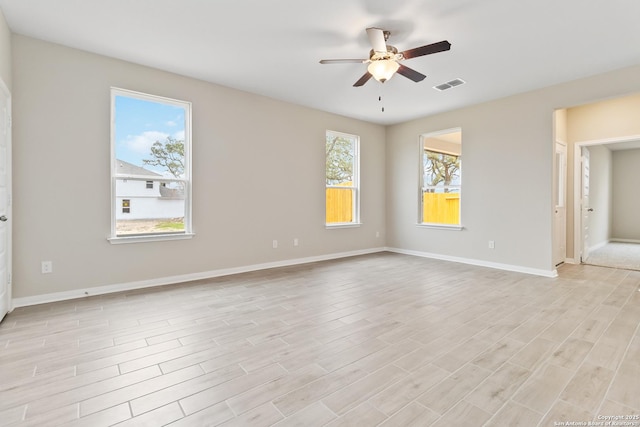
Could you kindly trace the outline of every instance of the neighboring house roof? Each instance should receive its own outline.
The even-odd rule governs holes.
[[[119,159],[116,159],[117,174],[133,175],[142,176],[147,176],[151,178],[162,177],[162,175],[154,172]]]

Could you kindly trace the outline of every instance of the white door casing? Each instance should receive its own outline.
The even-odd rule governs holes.
[[[567,144],[556,140],[555,146],[554,169],[554,234],[553,261],[556,266],[564,262],[566,258],[566,194],[567,172]]]
[[[10,92],[4,83],[0,78],[0,320],[7,314],[10,308],[11,294],[11,197],[11,101]]]
[[[589,201],[590,159],[588,147],[582,147],[581,150],[581,219],[582,241],[581,262],[584,262],[588,258],[589,252],[589,214],[592,210],[589,205]]]

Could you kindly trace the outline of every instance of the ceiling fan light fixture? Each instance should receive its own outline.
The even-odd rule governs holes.
[[[367,69],[370,74],[377,80],[382,83],[391,78],[399,68],[400,66],[398,62],[392,59],[381,59],[373,61],[369,64]]]

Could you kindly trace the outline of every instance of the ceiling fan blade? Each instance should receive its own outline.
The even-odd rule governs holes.
[[[407,50],[401,53],[404,59],[408,59],[421,56],[432,54],[449,50],[451,45],[447,40],[435,43],[419,47]]]
[[[400,64],[399,69],[398,67],[397,73],[402,75],[415,82],[418,82],[424,80],[426,76],[423,74],[410,68]]]
[[[373,28],[367,28],[366,30],[370,43],[372,47],[375,52],[386,53],[387,51],[386,43],[383,30],[382,29],[371,27]]]
[[[364,63],[368,60],[366,59],[324,59],[319,61],[321,65],[322,64],[331,64],[350,63]]]
[[[367,72],[352,86],[356,87],[359,87],[364,85],[372,76],[373,75],[368,72]]]

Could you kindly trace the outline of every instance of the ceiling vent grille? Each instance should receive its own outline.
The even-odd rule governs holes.
[[[447,82],[433,87],[435,89],[439,91],[442,91],[467,83],[461,79],[458,78]]]

